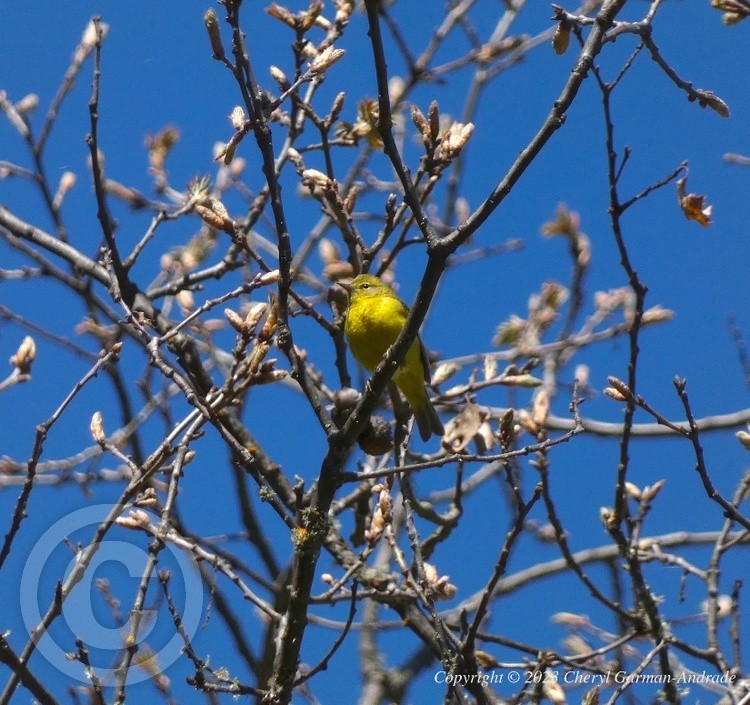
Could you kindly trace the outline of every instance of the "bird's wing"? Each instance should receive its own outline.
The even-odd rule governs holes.
[[[429,384],[431,380],[430,367],[429,360],[426,348],[422,342],[421,338],[418,337],[419,346],[420,350],[420,355],[422,362],[424,374],[424,379],[427,384]]]
[[[418,341],[423,370],[423,376],[426,383],[429,384],[431,380],[429,360],[427,351],[419,335],[417,335],[417,341]],[[406,303],[399,299],[401,305],[405,316],[408,316],[410,310]]]

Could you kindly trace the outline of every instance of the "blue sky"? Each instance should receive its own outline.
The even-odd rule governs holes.
[[[643,52],[614,97],[617,148],[633,150],[621,183],[626,198],[670,173],[685,159],[691,164],[687,190],[706,194],[715,211],[710,229],[684,219],[672,183],[633,208],[622,221],[634,266],[649,289],[646,306],[661,304],[677,313],[672,321],[643,331],[639,384],[650,403],[671,419],[683,418],[672,380],[685,376],[696,417],[747,409],[748,389],[728,327],[728,316],[750,337],[750,249],[747,244],[750,215],[750,169],[723,162],[724,152],[749,153],[750,95],[741,57],[747,56],[750,22],[726,28],[707,1],[665,0],[654,25],[654,39],[681,77],[722,97],[733,111],[727,120],[690,102]],[[151,193],[144,137],[172,123],[180,127],[181,139],[169,159],[170,180],[182,189],[194,175],[213,173],[212,146],[232,134],[227,116],[240,99],[227,71],[211,58],[201,18],[208,4],[191,0],[151,3],[81,2],[72,3],[8,2],[0,32],[0,86],[14,102],[35,91],[41,107],[32,120],[37,129],[90,15],[100,14],[111,27],[104,47],[100,129],[108,177]],[[562,202],[577,212],[592,244],[592,266],[586,282],[587,312],[594,292],[626,285],[608,222],[601,100],[593,80],[589,78],[557,134],[471,244],[483,248],[514,237],[523,240],[522,250],[463,265],[445,274],[424,329],[424,340],[445,359],[490,350],[495,327],[514,313],[525,316],[528,297],[550,278],[567,284],[571,267],[563,241],[542,239],[538,230]],[[464,194],[473,209],[487,195],[545,118],[576,58],[575,48],[558,58],[546,42],[485,89],[471,142]],[[607,542],[596,510],[610,502],[618,450],[616,441],[580,438],[553,451],[553,481],[574,550]],[[642,485],[668,479],[647,527],[652,533],[719,528],[720,512],[705,498],[688,444],[662,440],[636,444],[631,453],[632,481]],[[66,200],[64,213],[71,240],[92,257],[101,241],[86,159],[91,67],[88,63],[64,104],[46,154],[46,168],[52,185],[66,169],[78,173],[78,183]],[[0,395],[0,453],[22,461],[30,455],[35,425],[47,419],[91,363],[67,356],[50,341],[41,340],[32,382]],[[292,390],[269,387],[254,390],[248,416],[253,431],[288,474],[313,481],[326,443],[303,397]],[[482,587],[497,555],[477,541],[477,529],[499,537],[508,529],[507,508],[497,487],[483,487],[466,509],[478,518],[437,556],[464,597]],[[215,438],[198,441],[198,460],[185,477],[179,506],[195,531],[219,536],[240,529],[234,509],[227,513],[221,494],[234,488]],[[548,622],[553,609],[591,610],[590,601],[567,575],[555,584],[557,608],[537,609],[550,595],[544,582],[498,606],[491,626],[521,640],[531,632],[555,647],[564,632]],[[0,304],[92,351],[90,343],[72,333],[85,312],[57,285],[38,281],[0,283]],[[103,504],[116,498],[119,488],[98,484],[87,498],[75,487],[36,489],[9,568],[20,576],[26,554],[55,519],[88,503]],[[323,107],[344,86],[349,94],[341,119],[352,120],[358,98],[376,95],[364,14],[358,13],[341,45],[348,53],[329,73],[318,99]],[[44,459],[63,458],[89,445],[88,418],[99,408],[116,424],[111,386],[99,379],[80,395],[46,441]],[[253,3],[244,3],[246,39],[262,85],[274,88],[266,68],[271,63],[291,72],[290,35]],[[718,489],[730,495],[747,464],[747,456],[729,431],[703,438],[709,467]],[[626,377],[627,341],[595,344],[573,358],[590,366],[592,387],[601,391],[609,374]],[[442,4],[399,2],[393,10],[410,41],[421,48],[442,16]],[[426,84],[409,97],[424,110],[436,98],[443,112],[458,116],[471,72],[467,69],[443,84]],[[0,179],[0,202],[21,217],[50,229],[37,194],[19,179]],[[160,253],[188,238],[199,226],[184,220],[162,229],[136,271],[145,285],[158,272]],[[326,703],[342,686],[358,688],[356,653],[349,644],[320,681],[319,697]],[[317,327],[296,319],[295,337],[334,385],[333,348]],[[284,182],[293,245],[300,244],[318,217],[317,203],[295,199],[293,178]],[[421,276],[425,252],[413,247],[400,258],[396,272],[401,297],[411,302]],[[240,668],[217,627],[199,630],[195,644],[217,664]],[[133,214],[117,202],[111,209],[121,224],[117,237],[127,252],[148,226],[150,214]],[[534,34],[550,26],[550,5],[533,1],[521,13],[513,32]],[[6,120],[0,120],[0,158],[29,167],[29,156]],[[623,408],[600,393],[585,402],[583,415],[603,421],[621,421]],[[559,556],[555,548],[522,541],[511,564],[512,570]],[[610,48],[601,62],[610,78],[635,45],[626,35]],[[4,321],[0,325],[0,359],[10,357],[27,330]],[[471,16],[483,37],[488,36],[498,3],[478,2]],[[674,601],[679,591],[679,574],[653,570],[656,591]],[[450,487],[455,475],[444,468],[416,480],[421,491]],[[250,139],[241,146],[250,185],[260,184],[259,158]],[[426,676],[409,701],[432,703],[444,691]],[[308,659],[335,639],[335,632],[312,628]],[[17,488],[0,490],[0,516],[9,516],[16,502]],[[697,612],[701,586],[688,584],[683,614]],[[481,404],[504,406],[510,401],[502,387],[478,398]],[[0,266],[10,270],[26,261],[2,244]],[[14,648],[24,645],[23,625],[15,610],[11,624]],[[749,573],[736,557],[724,566],[728,581]],[[180,669],[170,674],[177,697],[188,692]],[[648,4],[632,0],[623,17],[640,18]],[[459,42],[438,54],[438,64],[466,50]],[[124,605],[138,580],[121,574]],[[34,665],[60,687],[65,682],[39,660]],[[565,416],[569,397],[561,393],[552,410]],[[420,146],[407,140],[407,157],[416,166]],[[124,363],[143,366],[139,354],[125,350]],[[233,195],[226,204],[241,215],[244,201]],[[250,611],[242,620],[251,633],[258,626]],[[523,478],[527,492],[536,479],[526,466]],[[704,565],[706,551],[691,549],[691,556]],[[562,371],[561,380],[572,382],[573,366]],[[383,639],[402,645],[403,631]],[[392,53],[391,74],[404,70]],[[154,427],[145,440],[156,441],[161,429]],[[279,556],[289,548],[278,533]],[[297,442],[297,424],[310,430]],[[606,584],[606,573],[594,571],[593,576]],[[262,516],[276,532],[271,512]],[[519,405],[528,403],[528,394],[517,395]],[[388,176],[382,159],[373,162]]]

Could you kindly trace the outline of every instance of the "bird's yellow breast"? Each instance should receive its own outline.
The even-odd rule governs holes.
[[[406,320],[406,307],[396,296],[365,296],[355,298],[351,303],[346,319],[345,330],[352,353],[359,363],[369,371],[373,371],[379,364],[388,348],[394,343]]]

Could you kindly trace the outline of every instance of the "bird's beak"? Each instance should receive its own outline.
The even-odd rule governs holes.
[[[352,291],[351,281],[343,280],[339,280],[336,284],[345,290],[349,293],[353,292]]]

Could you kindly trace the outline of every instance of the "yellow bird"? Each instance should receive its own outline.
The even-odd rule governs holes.
[[[345,325],[345,332],[351,351],[357,362],[370,372],[374,371],[405,325],[409,310],[406,304],[400,300],[390,286],[375,276],[364,274],[355,277],[349,286],[350,296]],[[430,379],[428,363],[423,345],[418,337],[413,342],[393,376],[393,380],[413,410],[421,438],[426,442],[433,433],[441,437],[444,432],[442,424],[429,399],[425,385]]]

